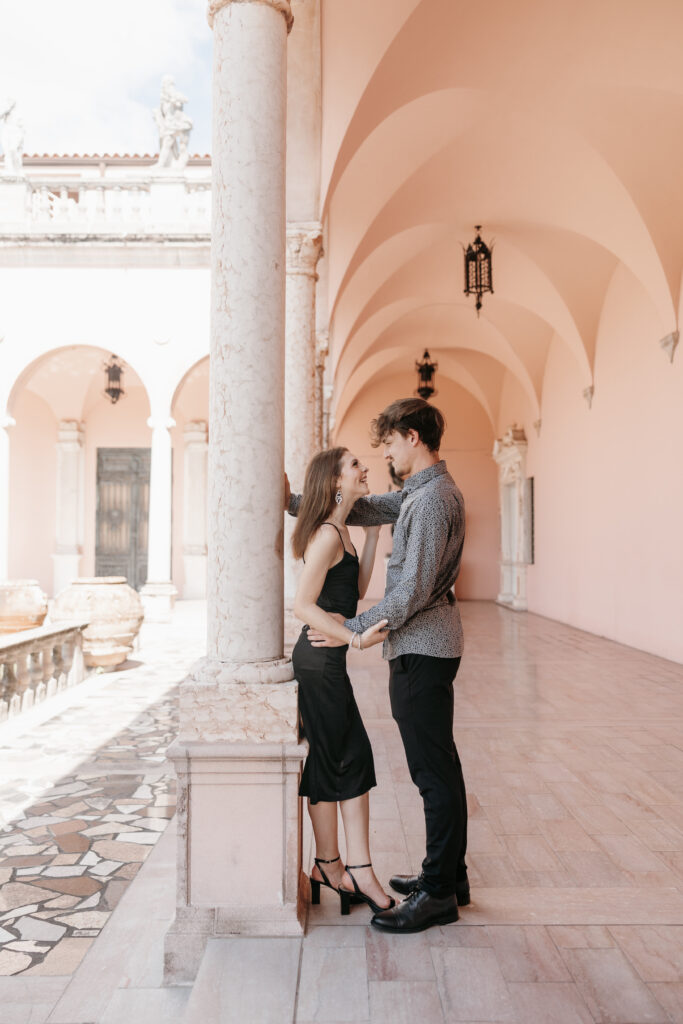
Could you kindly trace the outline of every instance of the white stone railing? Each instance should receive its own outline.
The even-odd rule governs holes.
[[[169,229],[189,233],[209,233],[211,217],[211,180],[173,180],[148,176],[137,179],[91,178],[28,180],[12,183],[13,192],[4,199],[0,193],[0,206],[5,224],[1,234],[29,233],[92,234],[151,234]],[[8,187],[0,178],[0,191]]]
[[[50,625],[31,630],[0,636],[0,723],[24,711],[60,691],[81,682],[85,675],[82,648],[82,634],[88,623],[84,621],[55,626]]]

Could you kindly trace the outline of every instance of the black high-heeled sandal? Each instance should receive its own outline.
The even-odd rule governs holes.
[[[320,886],[324,885],[334,891],[338,891],[336,886],[331,883],[321,865],[333,863],[340,860],[340,855],[331,860],[325,860],[318,858],[314,858],[314,862],[318,869],[322,877],[322,882],[310,876],[311,892],[311,901],[314,906],[320,904]]]
[[[372,863],[360,865],[345,866],[345,870],[351,879],[354,886],[354,893],[346,890],[340,886],[339,891],[341,899],[341,915],[348,915],[350,912],[350,906],[352,902],[363,902],[370,906],[374,914],[378,914],[395,906],[396,902],[393,897],[389,897],[391,903],[386,907],[381,907],[369,896],[361,891],[351,871],[364,868],[372,867]]]

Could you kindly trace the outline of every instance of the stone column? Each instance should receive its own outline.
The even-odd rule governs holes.
[[[4,581],[9,579],[9,504],[10,482],[10,442],[9,431],[15,424],[15,420],[9,415],[0,416],[0,582]]]
[[[513,426],[507,430],[503,437],[495,441],[493,456],[499,468],[500,517],[501,531],[501,582],[497,602],[520,612],[527,609],[526,585],[526,569],[531,560],[530,550],[531,520],[530,493],[526,476],[526,463],[527,441],[523,428]]]
[[[55,551],[53,555],[53,592],[56,596],[74,579],[78,577],[80,561],[83,551],[84,509],[84,479],[85,475],[84,432],[82,424],[75,420],[62,420],[58,425]]]
[[[321,253],[322,235],[320,224],[289,224],[287,230],[286,334],[285,361],[285,465],[292,488],[296,493],[302,490],[306,467],[316,449],[316,387],[315,284],[317,280],[316,266]],[[285,518],[285,587],[286,635],[292,639],[300,631],[300,624],[293,619],[292,611],[300,567],[292,555],[290,541],[295,521],[290,517]]]
[[[171,580],[172,504],[172,442],[170,430],[176,423],[172,418],[165,416],[154,416],[147,419],[152,431],[148,528],[148,557],[147,580],[140,593],[145,611],[145,620],[153,622],[166,622],[170,620],[177,590]]]
[[[206,599],[207,549],[207,473],[208,429],[206,421],[193,421],[184,426],[184,498],[183,543],[184,576],[183,599]]]
[[[209,13],[214,26],[211,382],[209,436],[208,652],[181,685],[179,736],[169,750],[179,778],[177,907],[175,920],[166,936],[165,978],[174,982],[190,981],[195,975],[208,937],[218,935],[271,935],[302,934],[301,815],[297,791],[304,748],[298,745],[296,691],[290,662],[283,657],[283,582],[286,40],[292,14],[286,0],[212,0]]]

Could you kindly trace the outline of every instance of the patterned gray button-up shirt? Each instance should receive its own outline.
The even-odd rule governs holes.
[[[465,514],[463,497],[442,460],[408,478],[402,491],[369,496],[356,502],[347,520],[349,525],[369,526],[396,522],[392,553],[388,564],[385,597],[370,609],[345,622],[346,627],[359,633],[382,619],[387,619],[390,632],[384,643],[383,657],[390,659],[410,653],[448,658],[461,656],[463,649],[463,635],[459,611],[452,587],[459,573],[465,532]],[[295,513],[299,501],[294,497],[289,510]]]

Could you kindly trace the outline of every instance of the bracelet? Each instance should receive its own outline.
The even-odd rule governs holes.
[[[361,634],[357,633],[354,636],[354,640],[357,635],[358,641],[358,650],[361,651],[363,650],[361,643]]]

